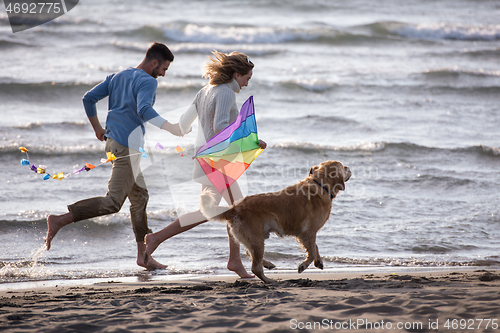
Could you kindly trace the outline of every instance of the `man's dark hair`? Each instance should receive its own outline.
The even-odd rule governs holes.
[[[149,62],[150,61],[154,59],[158,60],[158,62],[163,63],[166,61],[168,61],[172,62],[174,60],[174,56],[172,52],[169,50],[167,46],[161,43],[154,42],[149,48],[146,53],[146,58]]]

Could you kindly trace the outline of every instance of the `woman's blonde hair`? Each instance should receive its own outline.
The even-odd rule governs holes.
[[[229,54],[225,54],[214,50],[212,53],[214,57],[208,56],[209,61],[205,64],[203,78],[209,78],[210,84],[215,85],[232,82],[234,73],[237,73],[241,75],[246,75],[253,69],[254,65],[245,54],[238,52],[233,52]]]

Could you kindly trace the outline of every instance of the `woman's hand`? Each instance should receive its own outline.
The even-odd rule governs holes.
[[[267,143],[262,140],[259,139],[259,140],[258,144],[260,148],[265,149],[267,147]]]
[[[179,123],[174,124],[170,123],[167,121],[165,121],[160,128],[167,131],[176,136],[182,137],[183,135],[182,131],[179,125]]]

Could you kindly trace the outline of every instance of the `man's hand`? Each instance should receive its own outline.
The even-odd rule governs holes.
[[[106,132],[106,130],[101,127],[100,129],[95,130],[95,133],[98,140],[103,141],[104,141],[104,136]]]
[[[259,140],[258,144],[260,148],[265,149],[267,147],[267,143],[262,140]]]
[[[101,125],[97,116],[98,115],[91,117],[88,118],[95,132],[97,139],[101,141],[104,141],[104,136],[106,131]]]
[[[173,124],[167,121],[165,121],[160,128],[167,131],[176,136],[182,137],[183,136],[182,131],[178,123]]]

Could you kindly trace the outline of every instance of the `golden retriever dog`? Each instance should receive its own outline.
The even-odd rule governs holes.
[[[264,275],[263,266],[269,269],[276,267],[264,258],[264,243],[272,231],[279,236],[294,236],[307,252],[307,258],[298,267],[298,273],[302,272],[313,262],[317,268],[323,269],[323,264],[316,243],[316,235],[329,218],[333,200],[339,192],[345,189],[345,183],[351,176],[351,170],[338,161],[327,161],[311,168],[308,176],[300,182],[277,192],[259,194],[246,197],[238,202],[231,208],[216,206],[213,195],[209,190],[201,194],[201,211],[206,217],[214,220],[227,221],[232,234],[246,249],[252,260],[252,272],[264,282],[268,283],[274,281]]]

